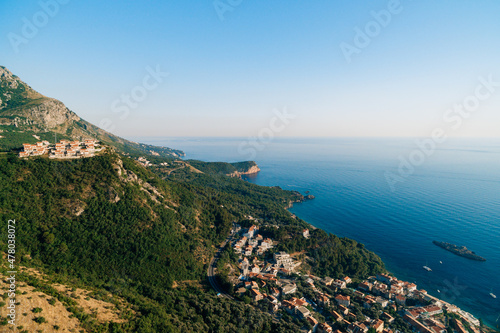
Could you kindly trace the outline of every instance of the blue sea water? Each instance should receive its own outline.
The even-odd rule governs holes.
[[[239,148],[247,140],[243,138],[135,138],[135,140],[185,150],[187,159],[234,162],[251,159],[257,162],[262,171],[248,180],[260,185],[271,186],[277,185],[285,189],[312,193],[317,199],[295,205],[290,211],[315,226],[338,235],[348,237],[363,243],[382,258],[388,270],[401,279],[417,283],[419,288],[427,290],[430,294],[457,305],[493,327],[500,325],[500,139],[449,139],[446,143],[438,145],[431,156],[425,156],[422,164],[416,167],[412,174],[396,183],[394,192],[387,182],[386,171],[397,175],[401,157],[408,158],[418,147],[414,139],[302,139],[276,139],[257,150],[255,156]],[[479,262],[457,256],[432,244],[433,239],[466,246],[488,260]],[[423,269],[424,265],[430,266],[432,273]],[[491,292],[499,296],[496,300],[490,296]]]

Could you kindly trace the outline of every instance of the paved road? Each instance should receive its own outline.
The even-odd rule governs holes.
[[[215,276],[215,269],[217,261],[223,249],[228,241],[229,237],[222,244],[211,261],[208,268],[207,273],[208,279],[211,285],[216,292],[222,294],[219,296],[229,299],[233,300],[235,299],[224,291],[224,290],[219,284]]]

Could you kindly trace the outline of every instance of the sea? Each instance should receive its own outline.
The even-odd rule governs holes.
[[[498,328],[500,324],[500,139],[450,139],[441,143],[431,142],[427,139],[397,138],[279,138],[263,141],[246,138],[132,138],[136,141],[179,149],[186,153],[185,159],[231,162],[255,160],[262,172],[244,179],[257,185],[274,186],[314,195],[316,199],[293,205],[290,211],[312,225],[342,237],[355,239],[380,256],[389,271],[400,279],[413,282],[430,294],[453,304],[481,319],[489,326]],[[432,240],[443,241],[465,246],[487,260],[480,262],[460,257],[434,245]],[[432,271],[425,270],[422,266],[428,266]],[[499,296],[494,299],[489,293]]]

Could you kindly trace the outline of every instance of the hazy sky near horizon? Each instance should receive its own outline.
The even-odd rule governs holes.
[[[500,2],[492,0],[477,2],[463,0],[381,1],[251,1],[247,0],[173,1],[89,1],[61,0],[21,1],[7,0],[0,3],[0,63],[44,95],[59,99],[83,118],[97,125],[106,126],[120,136],[254,136],[271,131],[278,136],[429,136],[435,128],[441,128],[450,136],[498,136],[500,121],[500,85],[484,84],[480,77],[500,83]],[[293,116],[282,127],[282,120],[276,119],[275,112],[285,110]],[[461,112],[451,110],[455,104],[466,105]],[[150,76],[158,68],[169,75]]]

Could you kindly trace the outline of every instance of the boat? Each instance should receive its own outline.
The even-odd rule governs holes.
[[[430,272],[431,271],[433,270],[427,266],[423,266],[424,269]]]
[[[468,249],[464,246],[459,246],[449,243],[443,242],[433,241],[433,244],[442,248],[459,256],[469,259],[479,261],[486,261],[486,259],[476,254],[472,251]]]
[[[438,289],[437,292],[440,293],[442,292]]]
[[[490,293],[490,295],[491,297],[496,299],[498,297],[492,293]]]
[[[442,261],[440,261],[440,264],[442,264]]]

